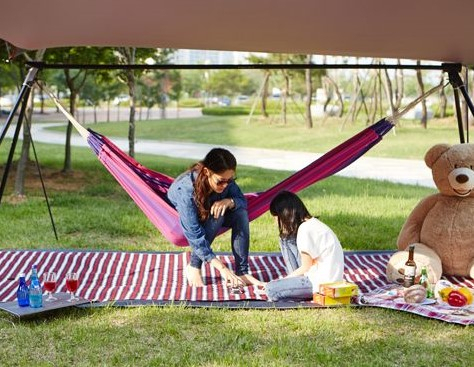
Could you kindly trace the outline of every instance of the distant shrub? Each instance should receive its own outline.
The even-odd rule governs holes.
[[[233,115],[231,116],[240,115],[247,115],[250,113],[250,109],[248,107],[240,106],[231,106],[223,107],[218,106],[214,107],[206,107],[202,109],[202,114],[204,115],[223,116],[228,115],[226,116]]]
[[[185,108],[200,108],[204,107],[204,105],[200,99],[194,98],[184,98],[186,99],[181,99],[179,102],[179,106]]]
[[[446,109],[446,116],[444,117],[450,117],[455,116],[455,114],[453,106],[450,104],[449,103]],[[436,118],[440,118],[440,112],[439,105],[437,104],[433,104],[431,107],[431,108],[434,112],[434,117]]]

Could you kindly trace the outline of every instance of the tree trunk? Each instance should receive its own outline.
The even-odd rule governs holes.
[[[367,105],[366,99],[364,91],[362,87],[362,84],[358,75],[358,84],[360,84],[360,96],[361,102],[358,107],[354,117],[353,116],[352,121],[355,121],[357,118],[362,108],[364,108],[364,110],[366,118],[366,125],[369,121],[369,109]]]
[[[387,98],[389,102],[392,117],[395,113],[396,109],[394,101],[394,97],[393,86],[387,69],[384,69],[385,81],[384,85]]]
[[[396,72],[395,80],[396,84],[395,91],[395,108],[398,109],[401,107],[402,102],[404,95],[404,73],[403,69],[397,69]],[[397,62],[399,65],[401,64],[400,59],[398,59]]]
[[[385,116],[384,108],[383,104],[382,91],[383,88],[382,75],[380,68],[378,72],[379,86],[379,115],[380,117]]]
[[[447,97],[445,93],[445,89],[443,88],[441,88],[439,95],[439,116],[440,118],[444,118],[446,117],[447,105]],[[444,81],[444,72],[445,71],[441,72],[440,81],[440,83]]]
[[[367,123],[374,122],[376,117],[379,97],[378,96],[378,83],[379,77],[378,79],[378,74],[375,70],[374,81],[374,85],[372,94],[371,111],[371,116]]]
[[[45,102],[44,94],[42,89],[40,89],[40,113],[43,114],[44,114],[44,110]]]
[[[283,70],[284,82],[284,86],[282,96],[282,116],[283,124],[287,125],[287,103],[289,92],[289,77],[286,71],[287,70]]]
[[[424,98],[421,102],[422,109],[421,124],[426,130],[427,127],[427,112],[426,101]],[[422,75],[422,73],[420,69],[416,69],[416,73],[418,84],[419,92],[421,96],[425,93],[424,89],[424,85]],[[419,60],[417,60],[417,65],[421,64]]]
[[[269,70],[265,70],[264,80],[263,83],[261,97],[262,109],[262,113],[263,117],[268,118],[269,116],[267,109],[268,91],[270,76],[270,72]]]
[[[340,109],[338,117],[342,117],[344,113],[344,104],[342,95],[337,84],[331,77],[327,76],[325,76],[325,80],[329,82],[329,84],[331,84],[338,101],[340,105]],[[324,106],[324,110],[326,113],[327,104],[328,106],[330,99],[331,101],[331,98],[328,94],[327,99],[327,100]],[[329,87],[325,89],[329,91]]]
[[[87,76],[87,70],[82,73],[78,72],[75,76],[71,76],[70,69],[64,69],[66,83],[70,92],[69,103],[70,107],[70,111],[69,111],[72,116],[75,116],[76,112],[76,105],[79,92],[84,84]],[[68,121],[66,132],[65,150],[65,154],[64,165],[62,171],[64,173],[68,173],[72,171],[71,138],[73,125]]]
[[[128,136],[129,144],[129,154],[131,157],[135,157],[135,116],[136,112],[135,91],[136,87],[135,82],[135,76],[133,70],[127,70],[127,82],[129,90],[130,101],[129,126]]]
[[[64,173],[68,173],[72,171],[72,167],[71,140],[72,130],[73,126],[72,126],[71,122],[68,122],[66,131],[65,152],[65,156],[64,163],[62,171]],[[76,106],[77,92],[74,90],[70,90],[69,107],[69,111],[72,116],[74,116],[76,112]]]
[[[108,122],[110,122],[110,100],[107,100],[107,105],[106,120]]]
[[[464,128],[467,130],[469,126],[469,111],[467,103],[465,98],[462,98],[461,101],[462,108],[462,112],[464,124]],[[463,82],[466,89],[466,91],[469,95],[469,70],[468,68],[463,66],[462,68]]]
[[[20,158],[19,158],[17,166],[14,188],[14,194],[20,196],[25,196],[25,183],[27,166],[30,159],[29,154],[31,142],[30,128],[31,124],[34,105],[34,92],[35,88],[31,88],[31,93],[27,102],[28,104],[25,114],[23,124],[23,138]],[[40,49],[35,54],[35,60],[42,61],[44,55],[45,49]]]
[[[313,123],[311,109],[313,91],[311,73],[311,69],[306,69],[305,75],[306,87],[306,115],[305,117],[306,121],[306,125],[309,129],[313,127]],[[307,60],[308,63],[312,62],[311,61],[311,55],[308,55]]]
[[[14,187],[14,195],[22,197],[26,195],[25,188],[26,172],[28,168],[28,163],[30,160],[29,151],[30,153],[31,140],[31,136],[30,131],[32,118],[34,99],[34,88],[32,88],[31,93],[27,102],[28,104],[27,108],[25,112],[23,124],[23,138],[20,157],[18,161],[16,172],[15,182]]]
[[[356,112],[358,109],[358,97],[361,91],[361,84],[359,76],[359,71],[354,69],[353,74],[353,79],[352,77],[353,86],[351,100],[351,104],[349,108],[348,114],[345,119],[345,122],[349,117],[350,116],[351,117],[351,121],[354,122],[356,117]],[[358,57],[357,59],[357,64],[358,62]]]

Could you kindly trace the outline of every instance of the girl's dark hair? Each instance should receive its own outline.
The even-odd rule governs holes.
[[[208,218],[210,211],[210,206],[209,197],[212,191],[208,180],[208,176],[204,173],[204,167],[217,174],[221,174],[228,170],[232,170],[235,171],[237,164],[235,156],[228,150],[221,148],[212,148],[207,154],[203,160],[196,163],[189,169],[198,173],[194,185],[194,197],[198,210],[199,220],[204,221]]]
[[[288,191],[282,191],[274,197],[270,204],[270,212],[273,216],[277,216],[279,229],[280,237],[284,238],[296,236],[300,224],[306,220],[312,217],[302,201],[296,194]]]

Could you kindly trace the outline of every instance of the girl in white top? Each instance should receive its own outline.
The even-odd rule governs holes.
[[[272,201],[270,205],[270,213],[277,218],[280,236],[280,246],[287,270],[287,276],[270,282],[266,286],[266,291],[269,301],[290,300],[311,300],[314,293],[318,291],[319,284],[343,280],[344,262],[343,250],[337,237],[328,226],[310,215],[304,204],[298,196],[288,191],[282,191]]]

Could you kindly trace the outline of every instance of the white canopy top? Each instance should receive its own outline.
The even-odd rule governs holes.
[[[0,38],[5,40],[20,48],[33,49],[74,46],[123,46],[220,50],[374,57],[428,60],[474,64],[474,44],[471,40],[474,1],[464,0],[449,1],[435,0],[357,0],[149,0],[87,0],[69,1],[61,0],[21,1],[3,0],[0,9]]]

